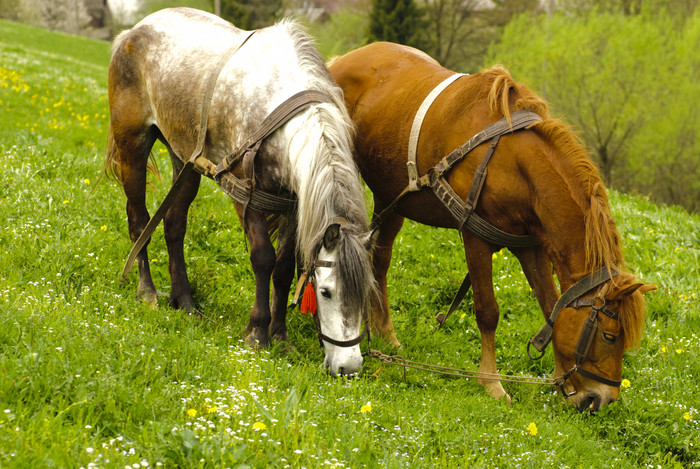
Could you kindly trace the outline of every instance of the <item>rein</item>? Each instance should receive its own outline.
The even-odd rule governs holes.
[[[582,295],[614,278],[618,273],[613,270],[603,268],[584,277],[567,290],[559,299],[546,323],[535,336],[528,342],[527,351],[529,357],[534,360],[541,359],[544,355],[546,347],[551,341],[554,323],[560,311],[566,307],[592,307],[591,314],[584,324],[580,333],[575,352],[575,365],[561,376],[554,378],[545,378],[507,375],[477,371],[472,371],[461,369],[429,364],[408,360],[399,355],[387,355],[378,350],[368,349],[365,355],[376,358],[384,363],[404,367],[404,382],[407,368],[419,370],[438,374],[470,379],[488,379],[525,384],[554,385],[559,387],[565,397],[571,397],[576,391],[570,393],[564,392],[564,386],[572,374],[577,373],[585,377],[613,387],[620,387],[621,380],[612,380],[586,369],[581,366],[586,357],[597,328],[597,314],[600,312],[614,319],[618,320],[618,314],[606,307],[605,300],[600,298],[588,299],[579,299]],[[530,351],[531,346],[536,348],[541,354],[533,357]]]

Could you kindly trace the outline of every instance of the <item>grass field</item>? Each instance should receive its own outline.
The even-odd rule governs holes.
[[[401,370],[366,360],[364,377],[350,381],[327,378],[311,319],[296,312],[290,314],[290,335],[297,349],[253,352],[243,347],[242,334],[252,302],[254,284],[243,236],[230,201],[211,182],[204,183],[190,213],[186,251],[193,288],[204,318],[184,315],[162,303],[154,310],[135,300],[136,273],[123,286],[116,280],[130,247],[121,188],[109,180],[95,184],[101,172],[108,121],[106,77],[110,45],[0,21],[0,390],[0,467],[557,467],[700,467],[700,219],[676,208],[658,207],[643,198],[611,192],[614,215],[623,237],[629,269],[660,289],[650,294],[646,333],[640,348],[625,354],[621,399],[596,414],[578,413],[549,387],[506,384],[513,405],[489,399],[476,382],[409,371],[405,382]],[[406,358],[473,369],[477,368],[479,338],[469,298],[442,331],[430,336],[436,312],[445,310],[464,273],[465,264],[458,233],[407,223],[398,239],[389,280],[391,310]],[[548,377],[554,368],[551,351],[538,363],[527,358],[524,345],[543,323],[541,313],[514,258],[504,249],[494,259],[501,315],[496,354],[502,373]],[[150,247],[155,282],[162,291],[168,291],[167,255],[160,227]],[[166,192],[170,168],[163,148],[154,149],[165,176],[148,196],[153,210]]]

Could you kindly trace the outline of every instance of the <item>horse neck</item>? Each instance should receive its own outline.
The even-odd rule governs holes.
[[[563,291],[575,283],[577,279],[586,274],[586,258],[584,250],[586,233],[585,233],[584,216],[578,205],[567,199],[559,200],[545,195],[538,198],[536,213],[541,227],[541,233],[538,233],[538,237],[553,264]]]
[[[563,168],[552,159],[566,157],[550,150],[547,154],[549,158],[543,162],[539,161],[531,173],[532,194],[535,200],[534,209],[541,228],[538,235],[553,264],[563,290],[568,288],[583,276],[603,267],[612,268],[618,267],[623,263],[618,233],[611,216],[605,190],[599,179],[593,183],[582,181],[580,177],[571,174],[571,168]],[[591,188],[585,190],[581,187]]]

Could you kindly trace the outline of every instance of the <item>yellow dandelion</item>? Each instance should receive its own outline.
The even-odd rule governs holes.
[[[372,411],[372,407],[371,403],[368,402],[367,404],[361,406],[360,411],[360,412],[364,414],[368,413]]]
[[[191,408],[187,410],[186,414],[190,417],[192,418],[196,417],[197,413],[197,410],[193,408]]]
[[[685,412],[683,416],[683,419],[686,420],[691,420],[691,416],[690,412]]]
[[[492,259],[494,260],[497,259],[498,256],[497,253],[493,253],[492,255]]]
[[[65,200],[64,199],[63,204],[67,204],[71,202],[69,200]]]
[[[683,350],[679,348],[680,349],[676,349],[675,351],[678,355],[679,354],[683,353]]]
[[[86,178],[83,180],[84,184],[88,185],[92,184],[91,183],[90,179]]]
[[[622,388],[626,388],[630,386],[631,383],[630,382],[628,379],[623,379],[621,382],[621,386]]]
[[[536,424],[533,422],[531,422],[531,423],[527,425],[526,429],[529,435],[533,436],[537,435],[538,430]]]
[[[260,421],[256,421],[252,426],[254,430],[259,431],[267,429],[267,428],[266,424]]]
[[[207,412],[210,414],[215,413],[218,409],[218,407],[216,406],[212,406],[207,409]]]
[[[464,319],[466,317],[466,313],[462,313],[460,317],[460,319]]]
[[[103,231],[107,231],[107,227],[106,225],[102,225],[100,229]]]

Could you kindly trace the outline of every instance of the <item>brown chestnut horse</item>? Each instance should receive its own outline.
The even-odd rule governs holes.
[[[285,21],[250,34],[213,15],[184,7],[155,12],[115,39],[109,70],[110,137],[106,168],[124,185],[130,238],[136,242],[150,218],[146,205],[147,161],[156,138],[164,143],[169,151],[176,178],[204,132],[202,157],[210,164],[218,165],[239,148],[247,148],[245,142],[259,131],[262,123],[293,96],[308,93],[326,97],[298,112],[268,137],[257,140],[257,154],[246,151],[243,162],[231,170],[239,177],[246,173],[255,193],[296,199],[296,209],[277,214],[277,250],[270,239],[270,213],[258,206],[233,200],[250,245],[250,257],[256,281],[255,301],[250,317],[246,345],[266,346],[271,339],[287,340],[286,312],[297,252],[310,278],[314,278],[317,312],[317,328],[326,352],[325,363],[333,374],[352,375],[360,369],[362,358],[358,344],[369,299],[375,291],[368,248],[370,241],[364,192],[352,155],[352,125],[337,87],[307,34],[293,22]],[[189,206],[196,196],[201,178],[199,172],[191,172],[181,181],[164,218],[164,233],[168,251],[171,282],[170,302],[172,306],[191,312],[195,307],[186,270],[183,248]],[[146,244],[138,253],[139,278],[137,296],[155,304],[156,290],[150,272]],[[205,101],[204,96],[211,96],[207,127],[198,129]]]
[[[547,319],[560,298],[552,273],[552,263],[563,292],[600,269],[615,273],[612,277],[576,294],[577,301],[558,306],[559,319],[553,324],[554,376],[566,375],[562,389],[579,409],[590,408],[595,410],[618,397],[624,347],[640,342],[646,306],[641,294],[656,287],[638,282],[630,273],[620,273],[624,265],[619,234],[611,215],[606,191],[597,170],[576,136],[561,122],[550,117],[545,102],[526,87],[515,82],[503,68],[497,67],[479,74],[459,77],[439,94],[425,116],[417,143],[417,175],[425,175],[446,156],[492,123],[512,116],[519,109],[535,111],[538,122],[524,129],[503,135],[494,153],[474,212],[500,230],[513,235],[534,235],[539,245],[513,249]],[[390,43],[374,43],[332,60],[329,69],[344,92],[346,104],[357,129],[355,140],[356,158],[362,176],[374,194],[375,216],[391,204],[408,184],[407,155],[413,120],[425,97],[439,84],[454,74],[417,49]],[[481,335],[481,372],[496,373],[494,338],[499,316],[492,280],[492,253],[503,247],[483,239],[462,226],[430,189],[424,189],[408,193],[382,221],[373,260],[376,278],[383,298],[374,305],[371,316],[374,330],[398,346],[388,308],[386,280],[394,240],[406,217],[428,225],[459,229],[463,237],[467,264],[472,279],[475,315]],[[476,169],[487,152],[488,145],[479,145],[444,175],[456,194],[464,201]],[[578,362],[575,358],[577,339],[591,315],[599,331],[585,334],[589,347]],[[498,379],[480,379],[480,383],[497,399],[507,394]]]

